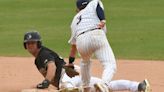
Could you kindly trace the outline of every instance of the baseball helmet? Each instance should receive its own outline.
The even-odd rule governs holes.
[[[36,41],[37,43],[37,47],[40,48],[42,46],[41,37],[39,33],[40,32],[34,31],[33,32],[29,32],[25,33],[24,38],[24,47],[26,50],[26,43],[32,41]]]
[[[88,4],[90,1],[91,0],[77,0],[76,3],[77,8],[80,10],[84,9]]]

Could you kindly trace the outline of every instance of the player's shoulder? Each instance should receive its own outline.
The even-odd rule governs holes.
[[[57,53],[50,49],[46,47],[42,47],[39,54],[40,57],[47,57],[52,56],[50,57],[54,56],[54,57],[58,56]]]
[[[88,5],[87,4],[86,10],[95,9],[96,9],[97,6],[99,1],[101,0],[91,0]]]
[[[92,6],[96,4],[99,4],[97,3],[101,0],[91,0],[89,4],[87,5],[92,5]]]
[[[41,55],[48,54],[50,51],[51,50],[46,47],[42,46],[39,53]]]

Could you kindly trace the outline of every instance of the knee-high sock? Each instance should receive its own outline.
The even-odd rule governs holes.
[[[91,76],[90,71],[90,64],[91,62],[90,61],[84,62],[82,61],[80,65],[81,69],[81,77],[83,85],[84,86],[89,86]]]

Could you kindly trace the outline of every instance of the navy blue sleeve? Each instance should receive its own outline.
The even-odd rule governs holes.
[[[98,17],[100,20],[105,20],[105,16],[104,11],[102,8],[101,6],[100,8],[99,2],[96,9],[96,10]]]

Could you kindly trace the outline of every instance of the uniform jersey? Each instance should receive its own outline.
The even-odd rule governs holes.
[[[35,64],[37,68],[42,74],[45,78],[47,71],[47,64],[51,62],[54,62],[56,66],[56,71],[54,79],[53,78],[51,83],[58,88],[59,86],[59,81],[61,76],[61,72],[64,64],[66,64],[63,59],[60,58],[58,54],[47,48],[42,46],[40,50],[38,55],[35,60]]]
[[[72,22],[71,27],[72,33],[71,40],[70,38],[69,43],[74,44],[76,44],[76,37],[83,32],[94,29],[96,29],[98,25],[100,22],[100,20],[98,16],[97,15],[96,9],[99,3],[100,7],[104,8],[103,7],[103,6],[100,0],[93,0],[91,1],[90,1],[88,5],[82,10],[75,15]]]

